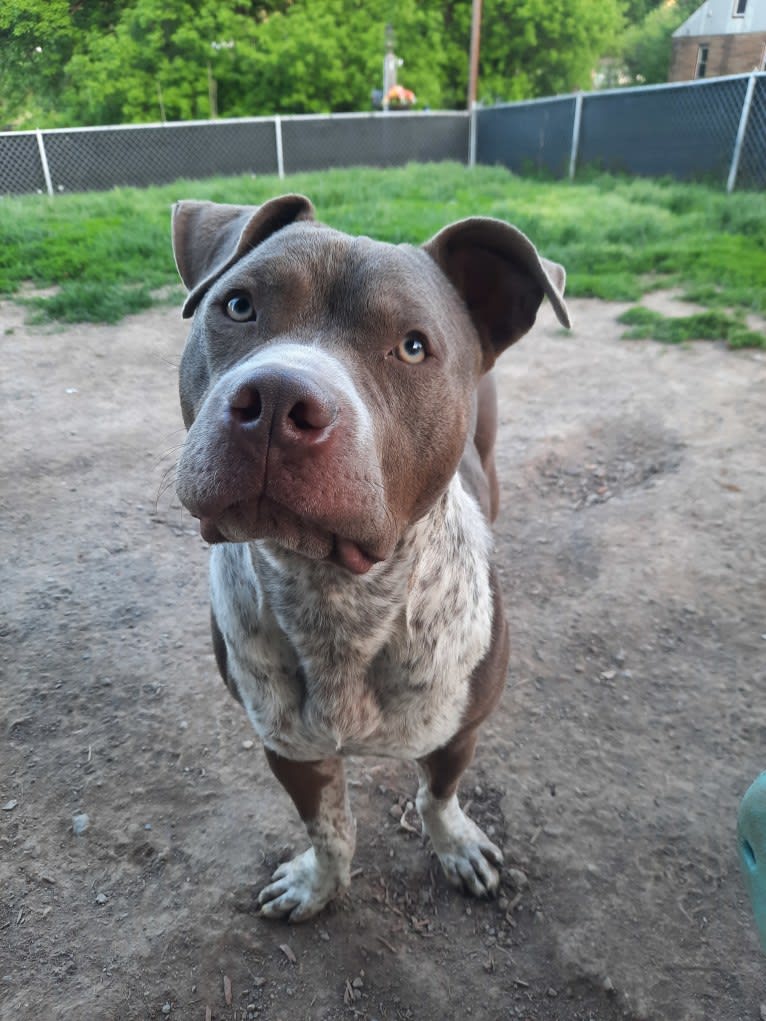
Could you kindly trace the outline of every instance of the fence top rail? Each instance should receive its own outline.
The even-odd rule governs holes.
[[[394,117],[398,120],[402,118],[413,117],[453,117],[468,118],[471,114],[466,110],[398,110],[394,111],[372,111],[344,112],[329,114],[301,114],[281,115],[282,121],[289,120],[302,121],[336,119],[364,119],[389,118]]]
[[[338,119],[363,119],[395,117],[398,119],[404,117],[469,117],[469,112],[464,110],[447,111],[417,110],[398,111],[394,113],[387,111],[365,111],[323,114],[305,114],[273,115],[238,118],[222,118],[181,121],[156,122],[50,128],[0,132],[0,137],[14,137],[35,136],[39,133],[47,135],[131,130],[136,131],[150,128],[177,129],[199,126],[231,125],[236,124],[274,123],[278,119],[285,121],[300,121]]]
[[[603,96],[618,95],[627,95],[633,93],[641,93],[683,88],[708,86],[727,81],[744,80],[754,77],[766,79],[766,72],[758,72],[754,71],[739,74],[645,85],[623,86],[607,89],[597,89],[501,103],[477,107],[478,112],[513,107],[529,106],[569,100],[571,101],[580,95],[589,100]]]
[[[545,97],[538,97],[530,99],[511,101],[484,106],[477,104],[476,111],[478,113],[513,107],[530,106],[553,103],[554,102],[573,101],[578,94],[577,92]]]
[[[237,118],[222,118],[199,120],[137,123],[83,126],[76,126],[60,128],[49,128],[0,132],[0,137],[11,137],[34,136],[40,133],[46,135],[131,130],[139,130],[151,128],[166,128],[171,129],[202,125],[216,125],[258,123],[269,123],[275,120],[275,116],[265,116],[261,117]]]
[[[589,97],[593,97],[640,92],[660,91],[683,88],[711,86],[723,82],[739,80],[746,80],[752,77],[766,78],[766,72],[751,71],[744,73],[710,77],[672,82],[668,82],[637,86],[625,86],[608,89],[598,89],[584,94]]]

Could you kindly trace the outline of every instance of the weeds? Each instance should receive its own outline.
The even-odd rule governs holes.
[[[624,339],[653,339],[669,344],[679,344],[694,340],[724,340],[730,348],[766,348],[766,335],[749,329],[739,317],[715,310],[678,317],[667,317],[656,311],[637,305],[619,316],[619,322],[632,327],[624,335]]]

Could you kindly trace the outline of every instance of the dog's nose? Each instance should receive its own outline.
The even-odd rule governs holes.
[[[338,404],[328,388],[304,373],[282,370],[261,370],[240,384],[229,397],[229,411],[232,421],[252,439],[268,437],[271,443],[278,445],[311,445],[322,442],[329,437],[338,416]]]

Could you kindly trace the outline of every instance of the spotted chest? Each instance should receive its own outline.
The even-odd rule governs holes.
[[[458,730],[470,693],[470,676],[489,648],[492,625],[492,600],[489,577],[490,535],[479,507],[457,478],[431,512],[411,528],[391,558],[362,577],[305,558],[266,542],[216,545],[211,554],[211,591],[213,611],[227,648],[227,673],[264,744],[288,758],[313,759],[335,754],[375,754],[417,758],[442,745]]]

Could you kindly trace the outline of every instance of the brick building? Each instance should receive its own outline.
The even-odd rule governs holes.
[[[766,70],[766,0],[706,0],[672,35],[672,56],[669,81],[678,81]]]

